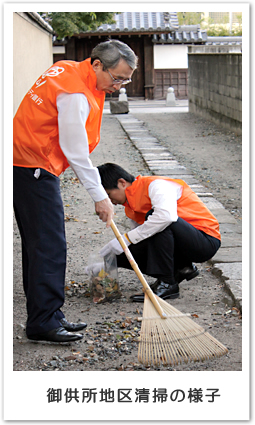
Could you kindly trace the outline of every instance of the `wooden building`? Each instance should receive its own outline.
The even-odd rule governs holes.
[[[126,86],[127,94],[129,98],[159,99],[166,98],[167,90],[170,86],[174,88],[176,98],[187,98],[188,94],[188,63],[187,46],[191,44],[205,44],[206,40],[206,31],[200,31],[199,25],[186,27],[180,27],[178,23],[177,13],[165,12],[124,12],[115,15],[115,19],[116,23],[112,25],[105,24],[101,26],[96,30],[75,34],[70,38],[60,42],[56,40],[54,42],[54,62],[65,59],[70,60],[81,61],[89,57],[92,50],[97,44],[110,38],[114,39],[118,39],[129,45],[134,51],[139,59],[139,64],[138,68],[133,75],[132,82]],[[117,92],[112,96],[118,96]]]

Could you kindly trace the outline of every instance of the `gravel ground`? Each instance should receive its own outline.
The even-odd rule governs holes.
[[[141,323],[138,319],[142,314],[143,304],[129,302],[130,294],[141,291],[141,284],[133,271],[119,270],[119,283],[122,297],[110,303],[94,304],[89,293],[90,281],[84,270],[92,253],[97,253],[102,246],[114,237],[111,229],[107,229],[94,213],[94,204],[69,168],[61,177],[61,187],[65,213],[68,256],[66,279],[66,300],[63,310],[69,321],[86,321],[88,325],[84,332],[83,340],[70,344],[58,344],[30,342],[25,335],[26,310],[22,284],[20,238],[14,219],[14,288],[13,367],[14,371],[147,371],[151,370],[178,371],[194,370],[225,371],[242,370],[241,334],[242,324],[240,312],[232,305],[230,299],[224,291],[222,282],[211,273],[210,265],[206,263],[198,264],[200,275],[191,281],[181,283],[179,299],[171,300],[171,304],[182,312],[193,314],[193,320],[200,324],[228,348],[229,352],[226,356],[201,363],[192,363],[166,367],[146,367],[138,363],[137,356],[139,334]],[[188,114],[137,115],[160,141],[165,144],[178,161],[191,170],[199,181],[211,190],[215,197],[234,215],[237,220],[241,220],[241,138],[230,132],[226,132],[209,122]],[[114,162],[118,163],[135,175],[142,174],[150,174],[138,152],[127,138],[116,118],[111,115],[104,115],[103,121],[100,146],[90,155],[94,166],[106,162]],[[122,206],[116,206],[115,221],[121,233],[127,228]],[[154,280],[146,276],[149,283]]]
[[[191,113],[185,114],[156,114],[160,116],[148,114],[139,114],[135,115],[139,120],[143,121],[152,134],[165,146],[181,164],[188,168],[201,183],[211,191],[216,199],[221,202],[226,209],[237,219],[241,219],[242,213],[242,137],[232,132],[227,131],[211,122]]]

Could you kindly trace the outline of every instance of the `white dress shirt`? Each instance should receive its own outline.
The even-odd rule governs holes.
[[[177,221],[178,217],[177,212],[177,200],[182,196],[182,186],[174,182],[158,179],[150,183],[148,191],[152,206],[154,211],[142,225],[136,225],[138,224],[131,219],[131,226],[133,229],[128,232],[128,236],[131,242],[135,244],[157,233],[162,231],[173,222]]]
[[[98,169],[94,167],[89,157],[89,149],[87,133],[85,127],[86,122],[90,111],[90,106],[86,97],[83,93],[76,93],[72,94],[66,93],[62,93],[57,98],[59,137],[59,144],[69,164],[75,173],[80,182],[86,189],[95,203],[109,197],[102,185]]]

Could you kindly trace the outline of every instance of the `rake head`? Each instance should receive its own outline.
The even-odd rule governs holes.
[[[202,361],[222,356],[228,352],[227,348],[223,345],[197,324],[189,317],[185,315],[160,298],[156,296],[159,303],[167,317],[162,319],[147,295],[145,293],[144,308],[140,339],[138,351],[138,358],[139,362],[147,366],[152,365],[156,366],[161,364],[173,366],[178,364],[192,362]]]

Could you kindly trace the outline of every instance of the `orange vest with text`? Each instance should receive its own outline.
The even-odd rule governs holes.
[[[125,192],[127,199],[124,205],[125,207],[125,214],[131,219],[140,224],[143,224],[145,220],[145,216],[148,211],[152,209],[151,201],[149,195],[149,186],[155,179],[162,179],[176,183],[182,186],[182,195],[177,201],[177,215],[184,220],[203,232],[220,240],[221,238],[219,230],[219,224],[217,220],[195,193],[188,185],[187,183],[182,180],[169,178],[160,176],[140,176],[140,174],[132,184],[132,185],[126,188]]]
[[[34,168],[42,168],[57,176],[58,176],[69,166],[68,162],[61,149],[59,143],[57,97],[60,93],[84,93],[91,107],[89,115],[85,126],[88,138],[89,150],[91,153],[100,141],[100,130],[104,104],[105,92],[96,90],[96,75],[91,65],[90,58],[82,62],[68,61],[60,61],[56,63],[41,76],[27,93],[20,105],[14,118],[13,133],[14,146],[13,147],[13,164],[16,166]]]

